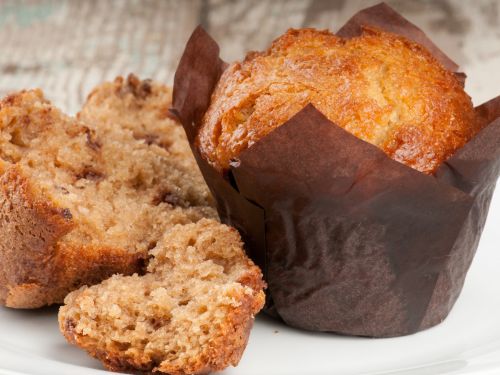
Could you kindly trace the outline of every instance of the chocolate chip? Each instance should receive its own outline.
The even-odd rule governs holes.
[[[101,147],[102,146],[95,136],[94,132],[92,131],[88,128],[87,127],[85,131],[86,133],[87,142],[87,146],[94,150],[94,151],[98,151]]]
[[[104,174],[99,171],[96,170],[91,167],[85,167],[81,173],[77,174],[76,178],[79,179],[85,179],[91,181],[100,181],[104,178]]]
[[[86,171],[86,172],[83,176],[83,178],[89,180],[94,181],[98,181],[103,179],[103,175],[101,173],[94,171]]]
[[[153,329],[157,330],[165,325],[167,322],[166,323],[163,319],[159,319],[151,318],[149,321],[150,325],[154,328]]]
[[[139,140],[144,140],[144,142],[148,145],[157,144],[157,139],[158,141],[159,136],[151,134],[143,134],[137,135],[139,134],[134,134],[134,139]]]
[[[65,187],[61,186],[56,186],[56,188],[60,190],[62,193],[62,194],[66,195],[70,193],[69,192]]]
[[[138,77],[131,73],[127,78],[126,83],[121,92],[125,94],[128,93],[132,93],[136,98],[140,99],[144,99],[149,96],[152,92],[152,80],[148,79],[141,81]]]
[[[151,250],[156,247],[157,243],[157,241],[151,241],[148,245],[147,249],[148,251]]]
[[[65,322],[65,331],[68,332],[72,332],[76,327],[76,322],[72,319],[67,319]]]
[[[140,86],[140,93],[145,97],[149,96],[152,92],[152,88],[151,83],[153,82],[149,79],[145,79],[147,80],[143,80]]]
[[[190,206],[189,202],[187,202],[176,194],[170,192],[166,192],[164,193],[159,195],[158,198],[154,199],[153,204],[157,205],[163,202],[171,205],[174,207],[181,207],[186,208]]]
[[[163,197],[162,201],[170,204],[174,206],[177,206],[182,205],[183,202],[182,199],[175,195],[170,193],[166,193]]]
[[[170,140],[166,139],[161,140],[160,136],[153,134],[135,134],[133,135],[136,140],[143,140],[148,146],[155,145],[164,149],[168,151],[172,146],[172,142]]]
[[[63,209],[62,209],[61,213],[64,219],[69,220],[71,220],[73,217],[71,212],[69,208],[65,208]]]
[[[147,253],[142,255],[137,259],[136,264],[136,269],[139,274],[139,275],[143,275],[147,272],[147,268],[150,262],[154,257]],[[148,249],[148,251],[152,249],[156,246],[156,242],[154,242],[154,246],[151,247],[151,244],[149,244]]]

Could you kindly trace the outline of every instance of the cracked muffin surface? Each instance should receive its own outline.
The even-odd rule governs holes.
[[[312,29],[290,30],[275,40],[265,52],[249,52],[244,61],[231,64],[222,75],[212,95],[210,106],[205,115],[196,140],[203,157],[220,171],[228,169],[232,160],[237,159],[239,154],[311,103],[331,121],[357,137],[380,148],[391,158],[424,173],[432,174],[438,166],[476,134],[479,129],[470,98],[455,75],[447,70],[423,47],[405,38],[373,28],[365,28],[361,36],[346,40],[329,32]]]

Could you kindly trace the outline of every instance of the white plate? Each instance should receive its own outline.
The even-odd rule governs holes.
[[[493,374],[500,375],[500,230],[500,192],[494,199],[478,253],[467,278],[465,288],[454,309],[446,321],[437,327],[411,336],[391,339],[373,339],[342,337],[331,334],[311,333],[292,329],[263,316],[258,318],[246,351],[238,367],[223,371],[224,375],[327,375],[378,375]],[[0,374],[67,375],[87,375],[104,374],[100,363],[87,356],[84,352],[67,344],[58,331],[56,309],[52,308],[35,311],[19,311],[0,308]]]

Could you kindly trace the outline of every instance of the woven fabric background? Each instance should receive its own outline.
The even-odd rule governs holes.
[[[133,72],[144,78],[149,77],[170,84],[185,42],[196,25],[201,24],[214,36],[221,46],[223,57],[228,61],[244,57],[245,51],[265,48],[271,40],[290,27],[313,27],[337,30],[355,11],[378,2],[370,0],[240,0],[71,0],[65,1],[43,0],[0,0],[0,95],[26,88],[41,87],[54,103],[69,113],[76,112],[93,86],[102,81]],[[460,64],[469,77],[466,88],[477,105],[500,92],[500,3],[496,0],[418,0],[388,0],[389,4],[426,31],[436,43]]]

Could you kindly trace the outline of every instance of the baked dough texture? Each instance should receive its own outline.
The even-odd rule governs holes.
[[[265,52],[249,52],[244,61],[231,64],[223,73],[212,95],[210,106],[203,119],[196,141],[203,157],[220,171],[228,170],[232,160],[237,159],[239,154],[311,103],[331,121],[362,140],[379,147],[391,158],[423,173],[430,174],[442,163],[479,131],[471,101],[456,76],[447,70],[423,47],[403,37],[367,27],[359,37],[344,39],[329,32],[312,29],[290,30],[275,40]]]
[[[67,293],[84,285],[96,284],[116,273],[129,274],[144,272],[149,250],[154,248],[165,232],[176,225],[196,222],[203,218],[217,218],[212,199],[193,158],[181,126],[167,115],[172,93],[169,88],[131,76],[100,86],[91,93],[78,119],[66,116],[50,104],[39,90],[24,91],[7,97],[0,104],[0,303],[14,308],[33,308],[62,302]]]
[[[108,369],[118,371],[180,375],[187,374],[204,374],[237,365],[246,345],[255,314],[261,309],[264,303],[263,283],[260,271],[245,255],[238,232],[213,220],[204,219],[194,224],[178,225],[169,230],[150,253],[152,259],[144,276],[114,276],[98,285],[83,288],[68,295],[59,314],[60,329],[69,341],[83,348],[91,355],[101,360]]]

